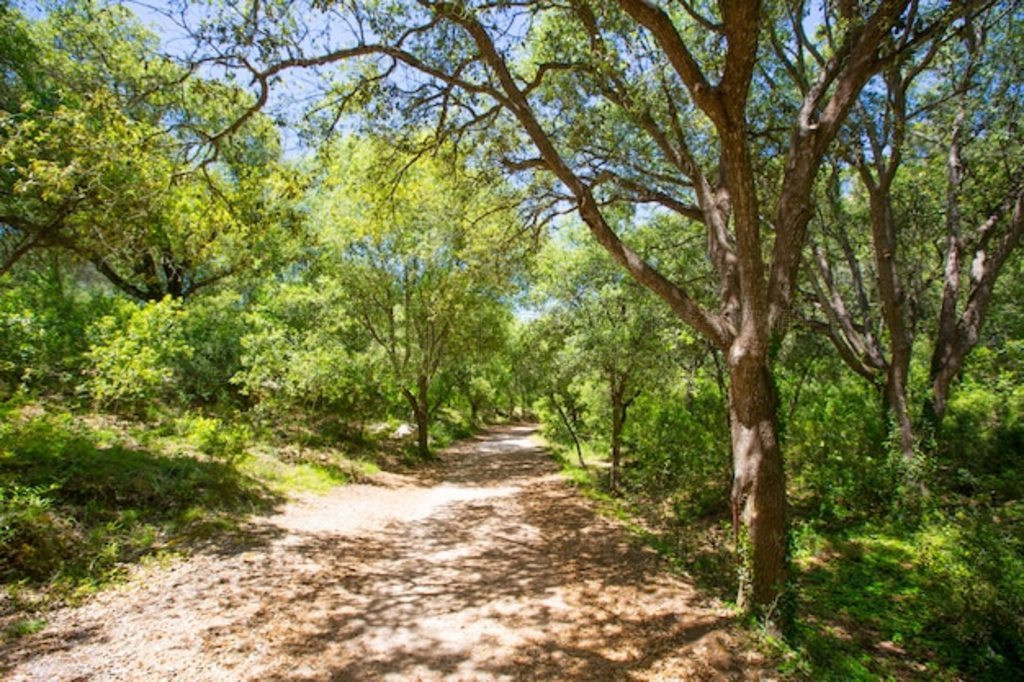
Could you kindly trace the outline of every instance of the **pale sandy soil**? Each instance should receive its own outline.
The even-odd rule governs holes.
[[[381,475],[373,485],[346,485],[327,495],[292,502],[280,514],[254,521],[250,543],[212,548],[166,569],[148,569],[124,588],[102,593],[82,607],[51,613],[47,629],[0,649],[4,673],[11,680],[572,680],[759,679],[759,656],[741,649],[728,613],[673,574],[655,554],[639,545],[563,481],[526,426],[495,429],[445,452],[439,465],[409,476]]]

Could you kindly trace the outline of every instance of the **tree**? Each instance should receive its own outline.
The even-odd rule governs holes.
[[[944,260],[941,303],[930,366],[931,395],[925,406],[926,416],[938,430],[945,414],[950,386],[963,368],[966,357],[978,343],[999,275],[1024,238],[1024,165],[1021,161],[1024,143],[1018,123],[1021,114],[1020,67],[1024,66],[1021,29],[1022,7],[1018,2],[998,6],[975,21],[965,23],[958,46],[962,51],[950,60],[948,78],[958,80],[959,90],[948,140]],[[972,141],[979,150],[972,156],[968,150]]]
[[[820,218],[811,243],[811,266],[807,271],[816,301],[826,317],[811,324],[826,332],[849,367],[881,390],[886,410],[894,414],[904,459],[916,469],[915,418],[908,395],[913,349],[926,321],[925,338],[931,343],[930,394],[924,413],[933,428],[941,424],[950,384],[979,338],[996,280],[1024,233],[1024,187],[1019,183],[1021,139],[1015,123],[1020,103],[1010,92],[1019,85],[999,73],[1007,64],[1020,63],[1013,36],[1019,22],[1006,20],[1020,13],[1020,5],[996,6],[965,20],[958,39],[936,44],[918,59],[890,64],[875,88],[863,95],[825,187]],[[972,182],[965,188],[965,153],[974,148]],[[967,219],[975,223],[974,230],[963,229]],[[855,177],[863,192],[853,192]]]
[[[620,485],[624,430],[630,407],[648,386],[661,366],[667,344],[663,334],[667,325],[649,294],[610,261],[606,253],[592,244],[572,240],[569,247],[552,246],[542,259],[540,291],[548,297],[544,300],[545,315],[555,319],[564,343],[556,363],[572,368],[567,378],[564,372],[551,372],[556,379],[549,389],[549,399],[575,442],[576,403],[563,379],[579,382],[592,375],[600,383],[606,396],[608,420],[607,429],[611,463],[609,482],[612,490],[617,491]]]
[[[125,21],[125,14],[114,9],[91,18],[73,10],[56,12],[39,22],[28,22],[15,9],[0,9],[9,41],[5,40],[2,57],[7,76],[0,86],[0,168],[0,219],[4,257],[0,273],[5,273],[31,249],[56,246],[70,247],[116,217],[123,226],[133,226],[165,190],[171,169],[159,121],[146,106],[128,109],[123,85],[130,81],[135,89],[145,88],[138,65],[130,75],[105,73],[94,58],[85,57],[76,47],[91,51],[94,46],[118,69],[135,59],[142,63],[153,37],[142,35]],[[103,77],[110,75],[114,87]]]
[[[515,250],[491,253],[486,237],[495,238],[515,227],[514,204],[491,188],[474,184],[452,160],[439,157],[405,167],[409,160],[388,155],[387,146],[371,142],[342,144],[333,151],[335,159],[321,192],[321,203],[316,215],[326,247],[324,261],[339,290],[344,292],[346,311],[360,324],[379,353],[391,385],[407,401],[416,423],[418,453],[425,458],[430,455],[428,429],[436,411],[447,399],[439,380],[449,365],[461,363],[463,355],[485,353],[500,346],[508,312],[499,299],[515,261]]]
[[[718,347],[727,358],[734,467],[732,502],[735,525],[743,527],[745,576],[738,601],[745,606],[771,610],[787,582],[786,497],[772,374],[774,351],[787,328],[819,167],[866,83],[876,73],[948,31],[955,17],[972,9],[971,2],[950,6],[895,0],[864,6],[849,1],[826,5],[818,18],[804,2],[786,6],[734,0],[722,0],[714,10],[686,2],[669,6],[647,0],[621,0],[616,4],[449,2],[419,1],[380,5],[258,4],[224,18],[230,24],[196,32],[202,53],[223,67],[247,73],[258,90],[257,103],[265,100],[272,81],[289,68],[318,67],[360,57],[365,65],[334,91],[325,106],[365,102],[381,94],[384,106],[370,106],[372,126],[431,120],[439,136],[460,141],[481,136],[493,143],[477,154],[504,160],[506,169],[554,178],[553,190],[534,202],[540,213],[561,206],[576,210],[595,238],[632,277],[661,297],[679,318]],[[654,204],[689,218],[705,233],[718,299],[710,303],[686,282],[673,281],[616,233],[605,211],[620,202]],[[286,27],[309,16],[330,47],[310,38],[313,28],[289,34]],[[779,47],[770,55],[761,50],[763,37]],[[227,47],[220,36],[244,36]],[[330,33],[336,21],[348,30]]]
[[[369,340],[357,321],[348,316],[345,293],[329,275],[310,269],[300,276],[265,286],[247,308],[244,318],[244,333],[240,336],[241,368],[231,379],[262,414],[279,417],[291,414],[333,414],[349,421],[360,421],[387,411],[388,403],[378,383]]]
[[[0,9],[10,39],[0,51],[7,76],[0,85],[0,275],[6,273],[29,251],[56,247],[92,265],[118,289],[139,301],[160,301],[166,296],[185,298],[233,275],[265,265],[282,252],[298,220],[291,203],[300,193],[295,174],[279,163],[280,147],[276,130],[262,115],[249,119],[230,140],[216,139],[216,146],[198,165],[191,161],[210,147],[211,133],[236,117],[247,95],[237,88],[207,80],[185,78],[189,72],[156,53],[156,37],[141,27],[125,8],[76,0],[55,5],[46,16],[32,23],[11,8]]]

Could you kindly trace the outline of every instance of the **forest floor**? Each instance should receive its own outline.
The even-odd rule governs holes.
[[[605,516],[560,476],[556,465],[525,425],[495,428],[442,452],[437,464],[401,474],[379,473],[370,484],[349,485],[291,501],[277,514],[255,519],[242,537],[206,549],[169,566],[144,566],[123,586],[97,594],[84,605],[50,613],[46,629],[0,647],[0,674],[12,680],[495,680],[571,679],[594,680],[759,679],[764,665],[728,611],[669,570],[664,561]]]

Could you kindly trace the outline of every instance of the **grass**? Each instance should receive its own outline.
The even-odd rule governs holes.
[[[128,438],[120,439],[107,432],[96,433],[67,413],[22,414],[6,413],[0,433],[0,577],[10,592],[36,593],[40,602],[56,599],[76,599],[118,579],[127,565],[147,556],[238,529],[242,520],[254,512],[268,510],[283,499],[264,482],[223,461],[144,448]]]
[[[248,426],[194,414],[173,415],[156,423],[131,422],[104,415],[75,415],[34,404],[0,407],[0,578],[15,612],[32,615],[58,602],[71,602],[121,580],[133,563],[162,562],[204,543],[236,536],[253,514],[272,511],[294,493],[322,493],[348,481],[372,475],[378,468],[370,459],[352,459],[337,449],[314,449],[260,439]],[[3,637],[27,635],[38,618],[15,620]]]
[[[694,578],[693,564],[687,560],[690,555],[680,551],[674,535],[659,532],[640,511],[642,504],[626,495],[617,496],[608,491],[607,457],[584,445],[583,458],[586,468],[580,466],[574,449],[563,445],[544,440],[544,445],[560,463],[562,476],[579,489],[582,495],[595,502],[598,512],[617,520],[635,537],[656,551],[676,572]]]
[[[943,585],[931,580],[917,563],[914,544],[904,539],[866,531],[843,538],[815,540],[818,551],[805,553],[796,561],[801,610],[795,653],[786,669],[818,679],[841,680],[906,679],[953,679],[957,676],[950,669],[950,661],[941,662],[939,652],[948,650],[951,639],[942,624],[943,603],[948,597]]]
[[[0,642],[13,640],[36,633],[42,630],[46,627],[46,620],[42,618],[34,617],[16,619],[13,623],[4,628],[0,633]]]
[[[750,624],[784,679],[825,680],[1024,680],[1024,506],[1018,502],[1002,505],[997,513],[980,506],[976,512],[934,513],[919,526],[908,528],[898,523],[839,527],[802,523],[794,534],[794,579],[798,608],[796,629],[789,641],[782,641]],[[645,492],[641,481],[630,481],[628,467],[622,496],[609,495],[597,455],[585,452],[586,470],[577,464],[575,452],[556,444],[549,446],[562,465],[562,474],[598,505],[600,512],[622,519],[629,530],[665,557],[673,568],[691,577],[700,587],[728,601],[736,589],[727,514],[694,512],[694,506],[673,504],[669,498],[659,508]]]
[[[583,461],[586,467],[580,465],[575,450],[568,446],[535,436],[542,440],[544,448],[551,452],[560,465],[562,476],[579,489],[584,496],[598,503],[602,512],[624,520],[628,517],[623,511],[615,498],[607,489],[607,475],[603,475],[607,468],[608,457],[596,452],[584,444],[583,450]]]
[[[296,463],[284,463],[267,453],[263,452],[255,455],[248,455],[239,460],[237,466],[239,471],[257,480],[263,481],[271,490],[278,494],[283,495],[296,492],[323,493],[350,480],[350,474],[335,465],[300,462]]]
[[[1021,646],[1024,624],[1020,576],[1024,560],[1010,538],[991,535],[993,528],[935,514],[918,529],[866,525],[839,533],[821,534],[805,529],[797,535],[796,572],[802,618],[784,670],[813,679],[832,680],[864,679],[979,680],[1019,679],[1024,673]]]

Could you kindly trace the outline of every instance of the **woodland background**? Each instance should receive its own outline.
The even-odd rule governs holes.
[[[344,64],[328,89],[296,91],[316,105],[284,133],[274,111],[260,100],[286,71],[243,61],[223,44],[248,44],[268,65],[285,53],[302,69],[321,23],[289,24],[302,14],[270,2],[263,10],[275,30],[243,36],[248,14],[209,7],[190,27],[198,48],[173,57],[129,7],[71,0],[33,9],[0,2],[0,567],[7,609],[24,614],[3,636],[16,637],[44,627],[46,609],[117,582],[131,563],[157,560],[236,533],[247,516],[272,508],[292,491],[325,489],[384,467],[411,466],[487,422],[537,419],[569,476],[710,593],[731,601],[749,578],[730,500],[734,476],[730,352],[651,292],[652,284],[613,259],[570,187],[575,176],[600,208],[600,223],[724,322],[743,318],[728,295],[730,249],[719,245],[699,183],[724,199],[715,130],[695,109],[664,111],[657,80],[625,82],[612,55],[594,80],[573,81],[561,61],[598,50],[598,33],[613,46],[629,11],[538,8],[524,60],[539,75],[524,88],[572,168],[569,178],[534,172],[552,161],[524,155],[516,128],[447,81],[449,102],[410,75],[389,82],[387,64]],[[786,674],[814,678],[1010,679],[1024,671],[1024,318],[1022,91],[1024,13],[1016,1],[938,8],[909,2],[888,34],[899,55],[877,66],[827,145],[808,189],[811,209],[782,332],[769,335],[770,385],[788,497],[788,584],[750,614],[750,627]],[[749,104],[752,189],[763,198],[783,192],[794,92],[843,54],[843,6],[779,3],[766,9]],[[672,16],[707,64],[716,65],[714,33],[732,21],[697,2]],[[685,182],[656,163],[658,127],[673,117],[687,125]],[[368,4],[365,15],[380,43],[412,29],[404,10]],[[478,61],[461,71],[456,47],[414,45],[470,80]],[[650,99],[651,123],[628,97]],[[405,422],[414,427],[407,441],[390,437]]]

